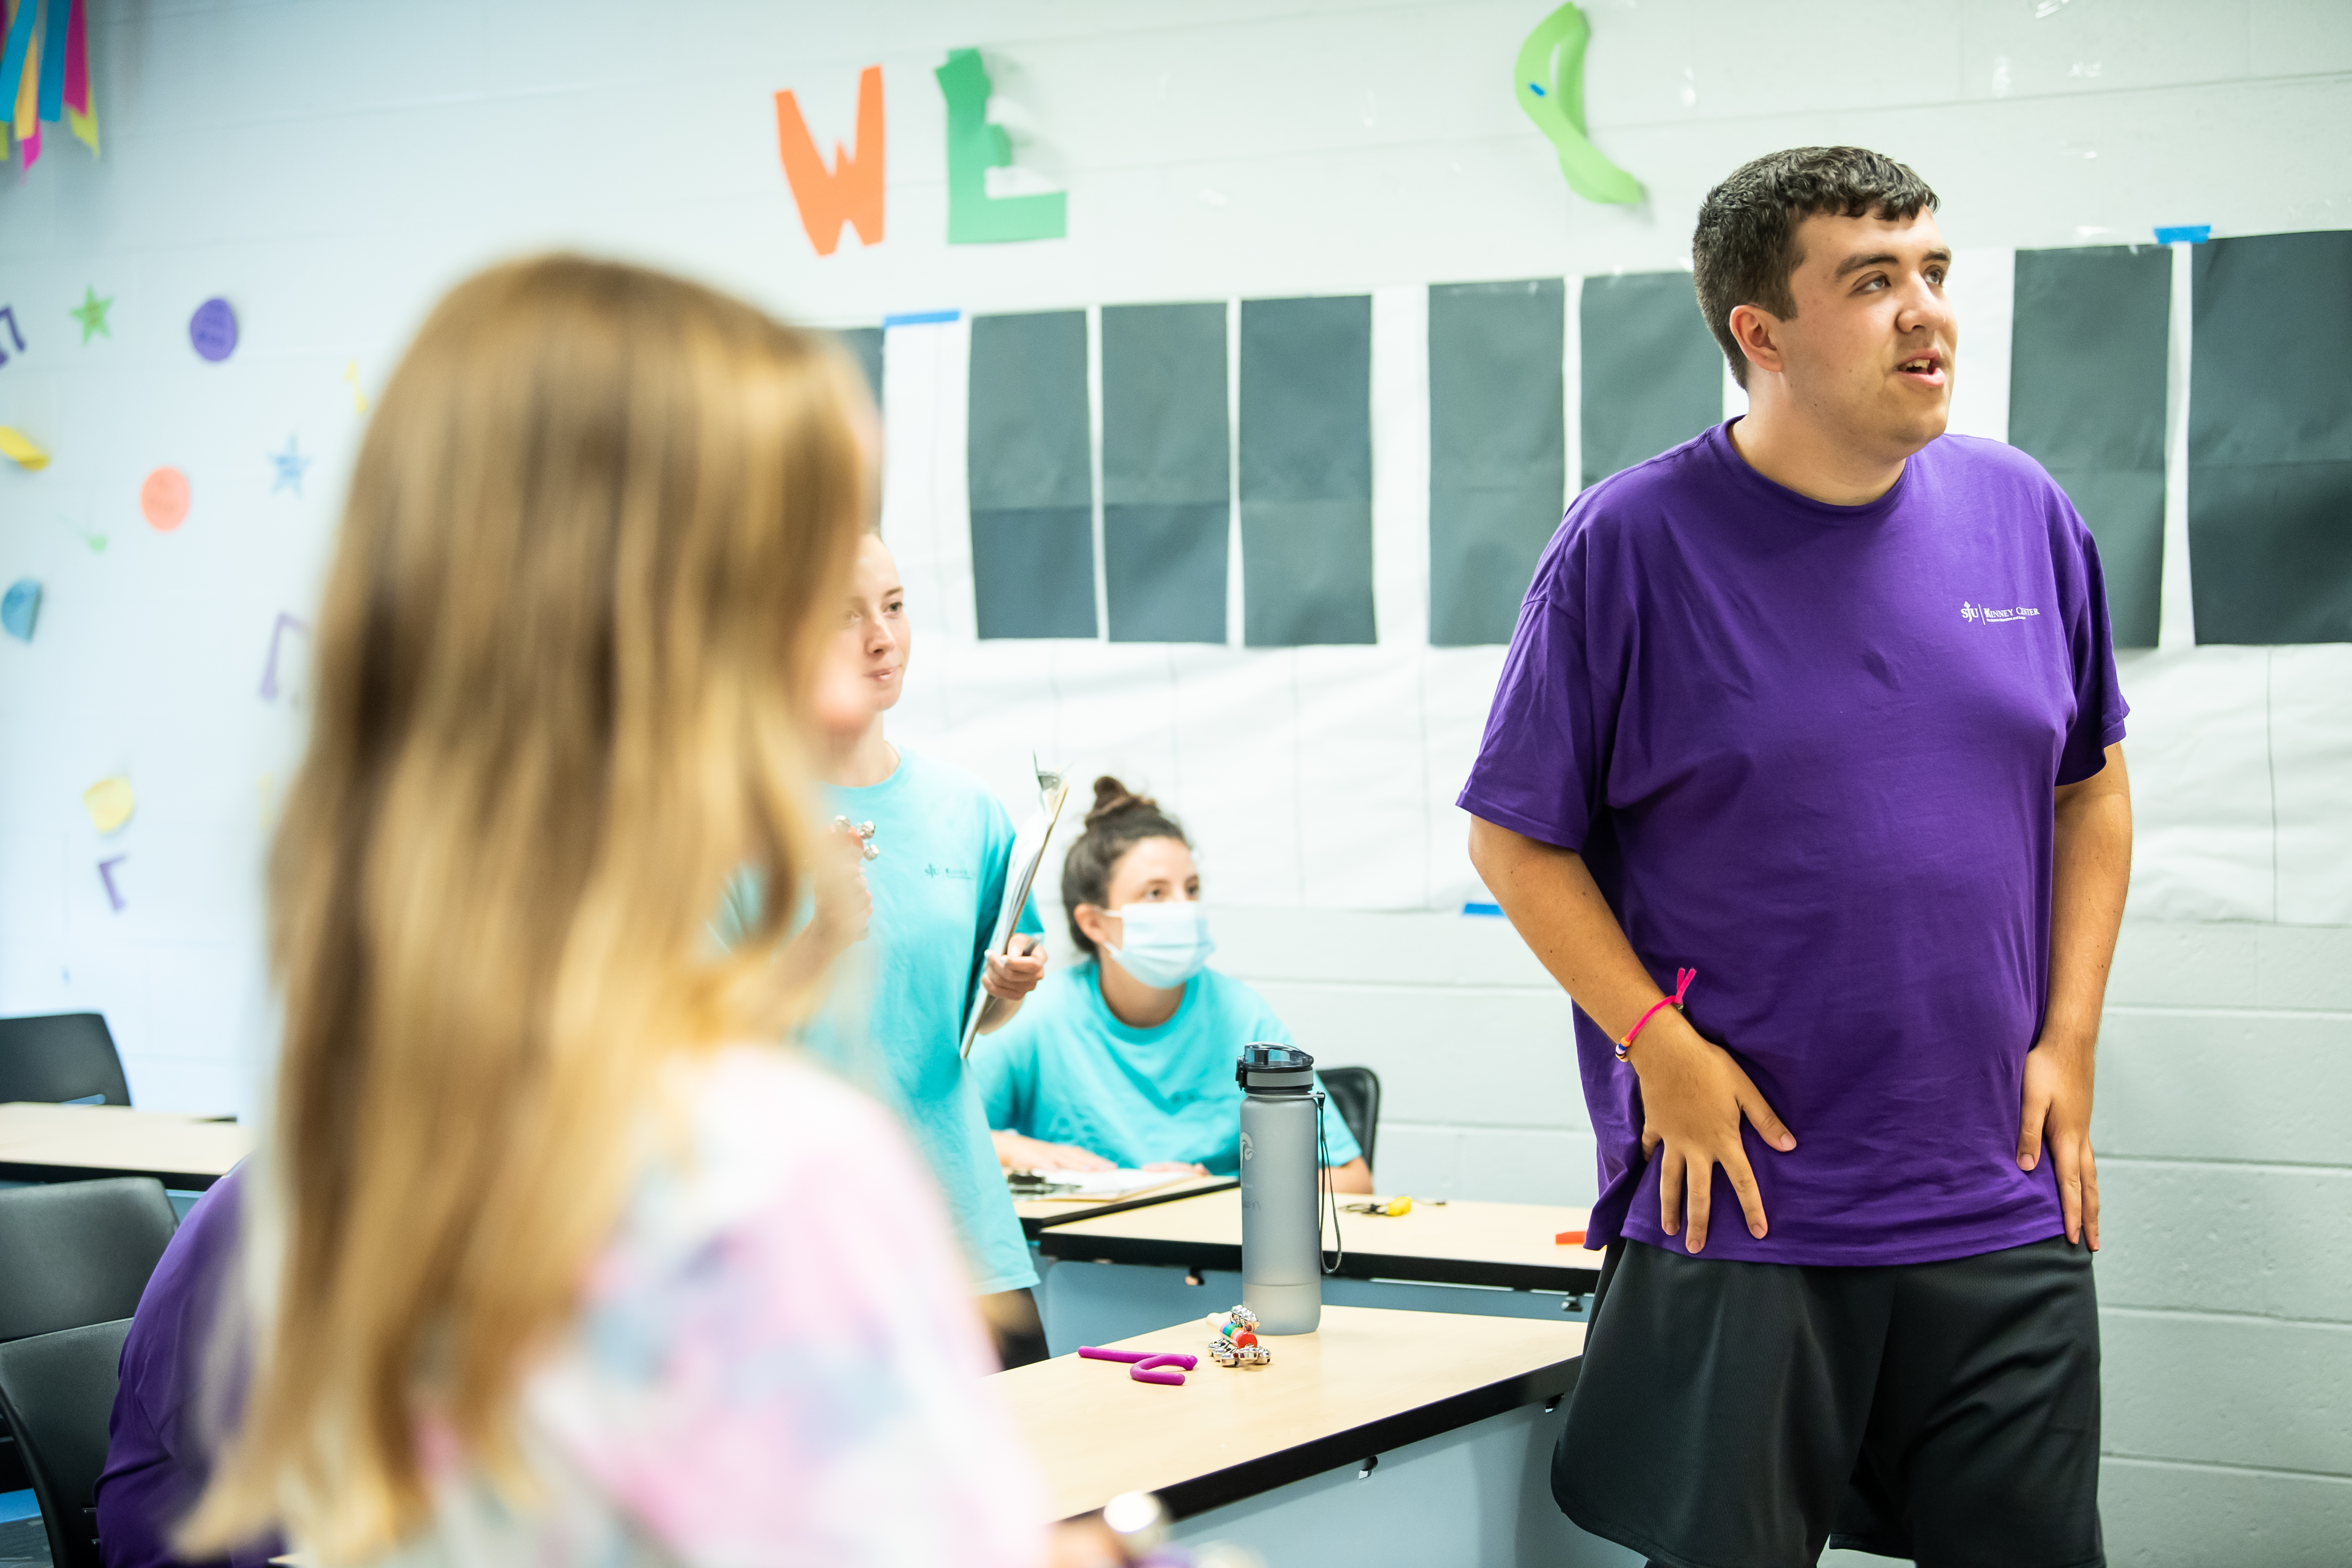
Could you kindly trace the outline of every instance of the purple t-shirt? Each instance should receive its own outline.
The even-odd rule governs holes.
[[[1799,1141],[1785,1155],[1742,1128],[1770,1228],[1754,1239],[1719,1170],[1704,1257],[1804,1264],[1891,1264],[1968,1257],[2063,1233],[2052,1161],[2024,1173],[2014,1163],[2023,1066],[2046,1006],[2054,788],[2095,774],[2125,727],[2096,547],[2063,491],[2029,456],[2000,443],[1947,435],[1912,457],[1893,489],[1864,507],[1824,505],[1763,479],[1733,447],[1723,426],[1579,496],[1537,568],[1461,806],[1480,818],[1581,854],[1643,964],[1666,991],[1679,965],[1696,969],[1686,1016],[1738,1060]],[[1574,1020],[1585,1094],[1599,1144],[1601,1197],[1589,1225],[1592,1246],[1622,1236],[1663,1247],[1655,1171],[1642,1154],[1637,1077],[1580,1010]]]
[[[208,1478],[210,1455],[198,1415],[214,1312],[236,1252],[243,1165],[226,1173],[197,1201],[171,1240],[142,1295],[121,1356],[106,1465],[96,1485],[95,1500],[103,1568],[180,1568],[169,1535],[192,1510]],[[260,1568],[284,1546],[273,1537],[230,1554],[231,1568]]]

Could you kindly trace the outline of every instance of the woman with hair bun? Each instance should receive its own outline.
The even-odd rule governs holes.
[[[1207,933],[1192,847],[1177,820],[1112,776],[1098,777],[1083,834],[1066,853],[1060,886],[1073,941],[1091,959],[1059,970],[1043,984],[1016,1018],[976,1046],[971,1061],[1002,1162],[1013,1167],[1188,1169],[1218,1175],[1239,1171],[1239,1089],[1233,1069],[1243,1045],[1255,1041],[1290,1043],[1290,1034],[1262,997],[1245,984],[1205,966],[1215,945]],[[1343,1120],[1327,1118],[1325,1160],[1333,1189],[1370,1193],[1370,1171]]]

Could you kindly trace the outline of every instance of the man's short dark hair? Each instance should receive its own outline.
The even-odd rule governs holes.
[[[1798,311],[1789,281],[1802,259],[1796,244],[1796,232],[1804,217],[1822,214],[1856,218],[1874,216],[1902,222],[1939,205],[1936,194],[1911,168],[1874,152],[1853,147],[1808,147],[1775,153],[1743,165],[1709,193],[1701,208],[1692,247],[1698,303],[1740,386],[1747,386],[1748,363],[1731,331],[1728,318],[1733,309],[1748,303],[1785,320]]]

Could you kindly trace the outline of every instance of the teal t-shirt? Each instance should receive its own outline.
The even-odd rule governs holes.
[[[874,908],[867,936],[840,959],[830,1001],[803,1034],[808,1048],[894,1106],[932,1166],[970,1260],[978,1293],[988,1294],[1034,1286],[1038,1279],[969,1069],[959,1052],[962,1028],[1003,898],[1015,830],[1003,806],[975,775],[900,747],[898,767],[878,785],[827,788],[824,809],[856,822],[873,821],[877,857],[864,868]],[[738,889],[721,926],[740,931],[747,890]],[[1042,934],[1033,899],[1024,909],[1018,930]]]
[[[1222,1176],[1238,1173],[1240,1089],[1234,1070],[1243,1047],[1252,1042],[1291,1043],[1289,1032],[1260,995],[1242,981],[1206,969],[1189,983],[1176,1014],[1160,1026],[1139,1030],[1121,1022],[1103,1002],[1096,963],[1082,962],[1051,972],[1012,1022],[976,1043],[970,1065],[980,1089],[990,1127],[1088,1150],[1128,1168],[1164,1162],[1195,1163]],[[1323,1120],[1327,1165],[1345,1165],[1362,1152],[1337,1109],[1327,1107]]]

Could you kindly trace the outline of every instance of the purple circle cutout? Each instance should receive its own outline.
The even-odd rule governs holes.
[[[199,306],[188,323],[190,340],[196,352],[205,360],[216,363],[227,359],[236,347],[238,337],[237,321],[233,309],[226,300],[215,297]]]

